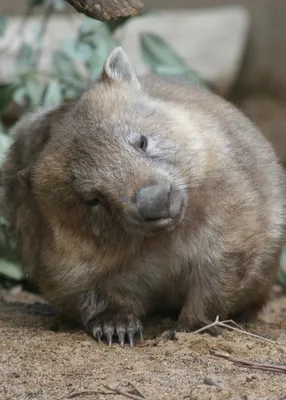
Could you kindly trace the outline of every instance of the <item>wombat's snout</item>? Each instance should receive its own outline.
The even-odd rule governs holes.
[[[155,182],[139,189],[133,198],[133,215],[139,223],[147,225],[150,229],[156,228],[164,228],[174,224],[179,218],[182,211],[183,203],[182,197],[177,190],[172,187],[171,183],[166,180],[160,180],[159,182]]]
[[[141,218],[147,221],[160,219],[169,217],[170,209],[170,199],[169,197],[171,188],[169,184],[162,186],[158,185],[154,185],[143,188],[136,194],[135,198],[135,202],[137,206],[137,209]]]

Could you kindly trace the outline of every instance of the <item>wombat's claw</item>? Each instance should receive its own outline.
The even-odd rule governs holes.
[[[127,330],[130,346],[133,347],[134,345],[134,341],[135,329],[131,329],[133,328]]]
[[[126,337],[127,335],[130,347],[134,347],[134,339],[137,334],[142,342],[143,340],[143,328],[141,323],[137,320],[131,320],[128,318],[123,322],[121,318],[119,323],[115,323],[103,324],[103,329],[98,324],[92,328],[92,334],[95,339],[99,342],[102,340],[103,332],[106,339],[107,345],[111,346],[113,342],[114,332],[117,335],[120,346],[124,347],[126,342]]]
[[[110,346],[112,345],[113,337],[114,329],[111,327],[106,327],[104,331],[108,345]]]
[[[92,330],[92,334],[95,339],[99,342],[101,341],[102,335],[102,331],[100,327],[94,327]]]
[[[177,332],[175,329],[171,331],[168,335],[168,340],[174,340],[172,341],[176,340],[176,336]]]
[[[117,334],[119,341],[120,346],[124,347],[125,343],[125,329],[123,328],[117,328]]]
[[[138,331],[140,338],[141,341],[143,342],[144,341],[143,336],[143,328],[141,325],[139,328],[138,326]]]

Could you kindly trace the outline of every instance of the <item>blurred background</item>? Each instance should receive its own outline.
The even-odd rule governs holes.
[[[41,106],[51,106],[78,97],[89,81],[98,78],[104,61],[112,48],[119,44],[125,48],[137,73],[141,75],[151,71],[160,74],[182,75],[187,79],[205,86],[233,102],[255,122],[273,145],[282,163],[286,166],[286,0],[244,0],[238,1],[214,0],[147,0],[140,16],[102,23],[78,13],[64,0],[0,0],[0,163],[10,142],[10,134],[15,123],[23,113]],[[0,206],[0,275],[4,283],[24,280],[24,276],[18,259],[15,255],[15,245],[8,234],[8,228]],[[286,268],[283,255],[279,280],[286,287]]]
[[[232,0],[147,0],[145,4],[144,10],[167,10],[171,13],[175,9],[185,9],[190,11],[195,10],[221,9],[227,6],[242,6],[250,14],[251,22],[247,50],[245,56],[243,73],[240,82],[251,86],[264,74],[271,75],[285,85],[286,81],[285,71],[286,65],[286,54],[285,50],[286,36],[285,18],[286,12],[286,2],[283,0],[242,0],[238,1]],[[0,0],[0,15],[17,16],[25,14],[27,1],[23,0],[16,0],[10,1]],[[77,13],[70,7],[68,7],[70,12]],[[42,10],[37,10],[39,14]]]

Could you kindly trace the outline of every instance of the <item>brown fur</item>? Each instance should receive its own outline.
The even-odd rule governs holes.
[[[7,206],[12,224],[18,237],[27,271],[35,279],[46,297],[63,316],[77,321],[93,334],[98,330],[138,328],[141,319],[159,306],[180,311],[177,328],[189,331],[213,321],[218,314],[222,319],[260,309],[267,299],[272,284],[277,272],[281,250],[285,243],[285,185],[283,172],[270,145],[251,122],[227,102],[211,93],[175,80],[149,76],[137,81],[127,57],[121,49],[115,49],[106,61],[102,78],[75,103],[27,117],[17,127],[14,141],[3,168],[3,177]],[[157,232],[133,224],[130,215],[130,204],[132,197],[139,189],[163,178],[171,181],[184,204],[179,220],[170,228]],[[147,136],[149,140],[147,153],[143,154],[137,149],[133,138],[135,133]],[[94,195],[103,198],[105,206],[89,207],[83,201]],[[16,174],[24,170],[19,180]]]

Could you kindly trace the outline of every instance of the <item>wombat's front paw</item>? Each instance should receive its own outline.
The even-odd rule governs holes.
[[[109,346],[113,343],[114,336],[117,335],[120,346],[124,346],[126,337],[127,335],[129,342],[130,346],[134,346],[134,339],[137,334],[142,342],[143,338],[143,327],[141,321],[132,315],[129,314],[125,315],[116,314],[112,315],[108,313],[104,313],[95,320],[90,324],[90,331],[95,339],[100,342],[104,336]]]

